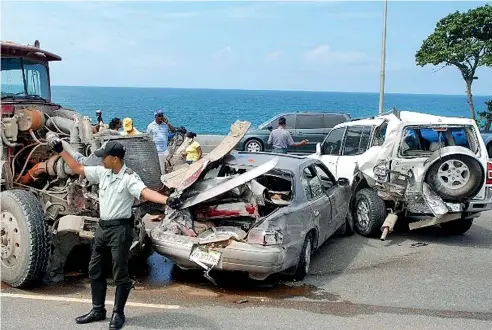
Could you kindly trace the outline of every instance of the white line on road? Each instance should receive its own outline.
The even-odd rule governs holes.
[[[11,293],[1,293],[0,297],[5,297],[26,299],[48,301],[69,302],[88,303],[92,303],[91,299],[86,299],[76,298],[57,296],[37,295],[16,294]],[[131,302],[127,302],[126,305],[128,306],[149,308],[162,309],[178,309],[181,307],[178,305],[154,304]],[[105,301],[109,304],[114,304],[114,301],[110,300]]]

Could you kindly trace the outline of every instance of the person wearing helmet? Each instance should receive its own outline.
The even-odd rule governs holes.
[[[133,126],[133,122],[131,118],[127,117],[123,119],[123,131],[122,135],[125,136],[131,136],[139,134],[142,134]]]

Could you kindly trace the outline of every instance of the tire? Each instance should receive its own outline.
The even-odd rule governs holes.
[[[302,281],[308,273],[311,262],[311,256],[313,249],[312,242],[313,244],[313,234],[309,232],[306,236],[296,269],[294,274],[293,279],[297,281]]]
[[[492,142],[488,144],[487,147],[488,158],[492,158]]]
[[[345,221],[343,225],[337,230],[337,234],[344,236],[352,236],[354,233],[355,232],[353,216],[351,212],[349,211],[345,219]]]
[[[50,236],[47,225],[44,220],[44,216],[42,208],[36,197],[32,193],[22,190],[9,190],[1,193],[1,218],[3,238],[10,239],[9,245],[5,244],[2,238],[1,280],[13,287],[24,287],[32,285],[38,282],[46,271],[50,253]],[[6,248],[10,245],[10,251]]]
[[[448,235],[459,235],[463,234],[468,231],[471,227],[473,223],[473,219],[459,219],[461,220],[457,220],[444,223],[441,223],[440,226],[443,232]]]
[[[426,181],[439,196],[445,201],[462,201],[474,197],[480,190],[484,182],[484,170],[478,161],[470,156],[460,155],[451,155],[444,157],[432,165],[429,169],[426,175]]]
[[[364,188],[357,192],[356,196],[354,214],[353,213],[355,229],[360,235],[368,237],[375,237],[381,233],[381,227],[383,224],[387,214],[385,203],[377,194],[377,192],[369,188]]]
[[[251,139],[247,141],[244,146],[244,151],[253,152],[260,152],[264,150],[263,144],[260,140],[256,139]]]

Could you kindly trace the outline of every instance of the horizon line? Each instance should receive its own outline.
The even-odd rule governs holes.
[[[374,92],[362,91],[347,91],[325,90],[313,90],[291,89],[260,89],[238,88],[221,88],[199,87],[166,87],[144,86],[108,86],[86,85],[61,85],[55,84],[51,87],[71,87],[94,88],[118,88],[151,89],[174,89],[197,90],[208,90],[231,91],[255,91],[278,92],[298,92],[321,93],[336,93],[359,94],[380,94],[376,91]],[[393,92],[385,92],[385,95],[391,94],[396,95],[424,95],[447,96],[462,96],[466,98],[466,94],[448,94],[426,93],[415,93]],[[475,94],[472,96],[485,97],[492,97],[492,95],[482,94]]]

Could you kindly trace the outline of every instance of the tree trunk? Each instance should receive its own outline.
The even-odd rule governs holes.
[[[466,87],[467,101],[469,105],[470,113],[472,119],[476,119],[475,111],[473,101],[473,97],[471,89],[473,80],[466,80]]]

